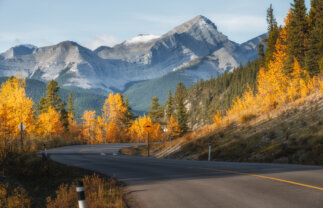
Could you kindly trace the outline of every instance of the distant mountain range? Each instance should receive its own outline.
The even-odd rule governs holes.
[[[5,77],[22,73],[26,78],[47,82],[54,78],[64,88],[104,95],[110,92],[123,92],[129,97],[130,103],[135,110],[145,111],[149,107],[151,98],[155,95],[159,97],[162,104],[165,100],[169,89],[174,90],[179,80],[189,85],[200,79],[208,79],[232,70],[240,64],[244,65],[249,60],[256,59],[258,51],[258,45],[266,35],[264,34],[241,44],[229,40],[227,36],[218,31],[216,26],[204,16],[198,16],[176,27],[162,36],[146,35],[142,34],[112,47],[102,46],[93,51],[71,41],[65,41],[56,45],[37,48],[31,45],[21,45],[11,48],[0,55],[0,76]]]

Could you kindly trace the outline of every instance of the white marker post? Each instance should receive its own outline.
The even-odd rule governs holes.
[[[78,202],[79,208],[87,208],[86,203],[84,189],[83,182],[81,181],[77,181],[76,184],[76,190],[78,194]]]
[[[23,123],[22,121],[18,126],[18,130],[20,131],[20,136],[21,150],[22,152],[23,146],[23,132],[26,128],[26,127]]]
[[[44,154],[47,159],[47,153],[46,144],[43,144],[44,150]]]
[[[212,160],[211,159],[211,142],[209,142],[209,146],[208,157],[208,161]]]

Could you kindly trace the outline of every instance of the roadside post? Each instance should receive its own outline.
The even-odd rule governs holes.
[[[211,142],[209,142],[209,146],[208,155],[208,161],[212,160],[211,159]]]
[[[18,130],[20,131],[20,138],[21,148],[21,152],[23,149],[23,132],[26,128],[26,127],[23,123],[22,121],[18,126]]]
[[[168,129],[165,127],[163,130],[167,137],[167,141],[168,139]],[[163,144],[165,145],[166,141],[165,142],[165,137],[163,140]]]
[[[151,122],[148,121],[144,126],[144,127],[148,134],[147,143],[147,156],[150,157],[150,143],[149,138],[150,140],[149,135],[149,134],[151,130],[152,125]]]
[[[84,188],[83,182],[81,181],[76,181],[76,190],[78,194],[78,202],[79,208],[87,208],[85,197]]]
[[[44,149],[44,154],[47,159],[47,153],[46,144],[43,145]]]

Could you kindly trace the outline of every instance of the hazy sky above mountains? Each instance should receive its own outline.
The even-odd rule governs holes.
[[[161,35],[167,32],[174,27],[191,19],[200,14],[205,16],[215,23],[220,31],[236,42],[241,43],[266,32],[267,25],[266,20],[266,10],[272,2],[277,22],[282,24],[292,0],[201,0],[164,0],[162,1],[152,0],[43,0],[0,0],[0,17],[1,21],[0,34],[0,53],[13,46],[26,43],[33,44],[39,47],[48,45],[52,45],[65,40],[72,40],[92,49],[102,45],[112,46],[123,41],[131,38],[139,34],[146,34]],[[310,8],[310,0],[306,0],[306,7]]]

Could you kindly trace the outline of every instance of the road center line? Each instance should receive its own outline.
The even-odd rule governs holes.
[[[206,169],[213,170],[221,172],[236,174],[243,175],[247,175],[256,177],[265,179],[277,181],[287,183],[296,185],[310,188],[323,191],[323,187],[314,186],[305,184],[292,181],[282,179],[278,178],[272,177],[256,174],[249,173],[226,170],[211,168],[199,168],[202,169]]]

